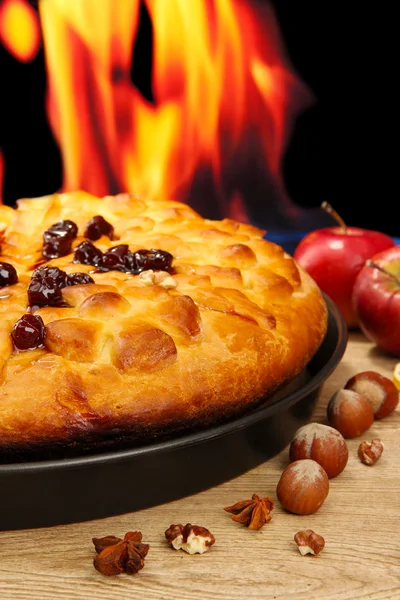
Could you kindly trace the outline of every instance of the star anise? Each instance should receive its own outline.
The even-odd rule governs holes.
[[[101,538],[92,538],[93,543],[98,554],[94,559],[93,563],[95,568],[101,573],[108,576],[117,575],[122,573],[135,574],[144,567],[144,559],[148,552],[150,546],[147,544],[142,544],[142,533],[136,531],[126,533],[123,539],[113,536],[108,536]]]
[[[269,496],[262,498],[258,494],[253,494],[251,500],[246,500],[238,502],[231,506],[225,507],[224,510],[233,514],[232,519],[237,522],[246,525],[249,529],[254,530],[260,529],[265,524],[269,522],[272,518],[270,513],[274,507],[274,502]]]

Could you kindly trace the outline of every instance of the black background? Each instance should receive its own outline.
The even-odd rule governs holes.
[[[274,0],[273,4],[285,45],[295,71],[314,93],[316,102],[298,118],[283,164],[284,179],[292,201],[301,207],[317,207],[324,199],[332,204],[349,224],[384,231],[396,237],[400,232],[394,213],[398,200],[395,178],[396,168],[393,147],[397,146],[391,102],[391,81],[396,79],[389,65],[395,50],[390,47],[389,23],[394,17],[377,9],[349,9],[349,2]],[[33,62],[26,64],[18,63],[0,45],[0,147],[4,155],[6,168],[3,192],[3,202],[12,206],[18,197],[33,197],[56,191],[61,186],[61,157],[47,123],[44,102],[46,81],[42,50]],[[132,79],[145,95],[151,99],[151,25],[143,9],[139,35],[134,52]]]

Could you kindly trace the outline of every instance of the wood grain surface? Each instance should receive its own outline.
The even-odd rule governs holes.
[[[276,503],[271,522],[256,532],[234,522],[223,507],[248,498],[254,493],[276,497],[275,490],[281,472],[288,462],[288,449],[266,463],[235,479],[194,496],[139,512],[95,521],[43,529],[0,532],[0,600],[93,600],[129,599],[156,600],[268,600],[272,599],[305,600],[400,600],[400,407],[393,415],[375,423],[365,436],[348,441],[350,457],[345,471],[330,483],[330,494],[321,509],[312,516],[296,516],[287,513]],[[144,569],[136,575],[103,576],[93,568],[94,548],[90,539],[107,535],[122,536],[128,530],[140,530],[150,547]],[[391,378],[396,359],[385,355],[359,333],[352,333],[343,360],[323,386],[313,420],[326,423],[326,405],[333,392],[342,386],[351,375],[370,368]],[[169,547],[163,533],[170,524],[188,522],[207,527],[215,535],[216,543],[206,554],[192,556]],[[326,547],[319,556],[301,556],[293,539],[295,532],[309,527],[325,537]],[[359,462],[356,451],[361,440],[380,436],[386,447],[381,459],[373,468]]]

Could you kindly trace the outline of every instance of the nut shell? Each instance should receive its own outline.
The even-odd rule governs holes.
[[[276,492],[279,503],[288,511],[300,515],[305,515],[315,513],[322,505],[329,493],[329,480],[327,475],[323,468],[315,461],[310,459],[305,459],[290,463],[283,471],[277,485]]]
[[[345,440],[340,432],[332,427],[318,423],[310,423],[298,429],[291,443],[289,450],[289,455],[291,462],[304,459],[311,459],[316,461],[325,471],[330,479],[339,475],[343,471],[347,464],[348,460],[348,448]]]
[[[361,395],[354,391],[346,389],[339,389],[332,397],[327,408],[327,416],[329,424],[340,432],[344,438],[353,438],[361,435],[371,427],[374,422],[374,412],[369,402]]]
[[[345,385],[345,389],[350,389],[364,396],[373,408],[375,419],[381,419],[387,416],[393,412],[399,403],[399,392],[393,381],[377,372],[373,371],[365,371],[357,374],[350,378]]]

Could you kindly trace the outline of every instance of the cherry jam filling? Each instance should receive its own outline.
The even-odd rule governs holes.
[[[64,304],[61,289],[53,278],[49,277],[45,277],[36,279],[32,278],[28,287],[28,297],[29,305],[33,307],[56,306],[60,306]]]
[[[32,274],[31,279],[41,280],[47,277],[51,278],[59,288],[65,287],[67,284],[67,276],[66,272],[62,270],[55,266],[43,266],[36,269]]]
[[[54,224],[45,231],[43,235],[43,240],[42,255],[47,260],[67,255],[71,250],[72,243],[78,232],[78,228],[76,224],[69,220],[63,220]]]
[[[79,285],[88,284],[94,284],[95,282],[91,276],[89,274],[81,272],[75,272],[77,273],[72,273],[67,275],[67,286]]]
[[[18,276],[16,271],[14,267],[10,264],[6,262],[0,262],[0,287],[4,287],[12,285],[18,283]]]
[[[98,249],[89,241],[84,241],[75,248],[74,253],[74,258],[73,262],[76,263],[92,265],[97,267],[102,263],[103,253]]]
[[[84,233],[85,237],[93,241],[99,240],[102,235],[107,235],[112,241],[114,238],[114,227],[101,216],[95,216],[88,222]]]
[[[73,285],[95,283],[91,276],[81,272],[69,274],[55,266],[43,266],[35,270],[32,275],[28,288],[28,296],[29,306],[37,308],[47,306],[68,306],[63,299],[62,292],[62,288]]]
[[[66,232],[71,238],[75,238],[78,233],[78,226],[73,221],[69,220],[61,220],[51,226],[47,231],[53,233],[58,231],[62,232]]]
[[[129,250],[128,244],[122,244],[111,248],[104,253],[102,258],[102,262],[100,266],[98,270],[105,271],[115,270],[123,272],[128,272],[130,265],[130,258],[132,254]]]
[[[116,271],[138,274],[145,270],[151,269],[156,270],[170,271],[173,259],[172,255],[165,251],[157,249],[146,250],[142,249],[135,252],[131,252],[127,244],[122,244],[112,247],[103,253],[90,242],[86,241],[80,244],[74,251],[74,263],[89,264],[95,266],[99,272]]]
[[[46,330],[43,320],[40,316],[29,314],[25,314],[15,324],[11,332],[11,336],[13,343],[15,349],[22,350],[31,350],[43,346],[45,340]]]
[[[134,253],[136,264],[137,272],[150,269],[168,271],[171,267],[173,256],[169,253],[165,251],[153,249],[149,250],[142,249]]]

